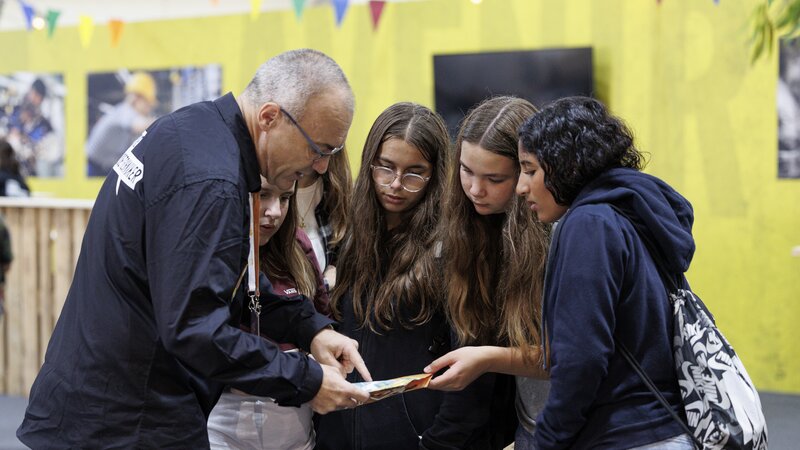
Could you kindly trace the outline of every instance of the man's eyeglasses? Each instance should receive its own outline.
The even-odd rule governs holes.
[[[315,162],[320,159],[325,157],[329,157],[339,152],[344,148],[344,144],[338,147],[333,148],[327,151],[321,149],[305,131],[293,117],[284,109],[280,106],[280,111],[287,116],[287,117],[292,123],[301,133],[307,141],[309,145],[313,151],[317,155],[314,159]]]
[[[420,175],[412,173],[398,174],[393,170],[387,167],[374,165],[370,165],[372,172],[374,181],[379,185],[385,187],[390,186],[399,176],[401,185],[406,191],[414,193],[423,189],[431,177],[424,177]]]

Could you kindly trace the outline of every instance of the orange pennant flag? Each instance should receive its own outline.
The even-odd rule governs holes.
[[[114,48],[118,46],[124,26],[124,21],[117,19],[111,19],[108,24],[110,32],[111,42],[111,47]]]

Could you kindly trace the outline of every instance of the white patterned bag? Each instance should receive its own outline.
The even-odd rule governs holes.
[[[678,378],[689,428],[706,449],[767,449],[767,428],[759,396],[742,363],[731,346],[713,322],[701,300],[689,290],[677,289],[670,293],[674,315],[674,333],[673,347]]]
[[[665,263],[644,234],[638,233],[657,266],[673,307],[674,323],[673,349],[678,380],[687,420],[683,421],[673,410],[635,359],[620,341],[615,341],[623,356],[673,417],[694,440],[696,446],[703,449],[742,449],[767,450],[767,427],[759,396],[744,366],[727,340],[715,325],[712,317],[703,303],[692,291],[679,287],[674,276],[670,276]],[[616,212],[630,221],[636,229],[636,223],[616,207],[612,206]],[[688,286],[682,274],[683,285]]]

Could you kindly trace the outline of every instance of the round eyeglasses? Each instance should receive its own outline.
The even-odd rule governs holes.
[[[379,185],[383,187],[388,187],[399,177],[402,188],[407,191],[414,193],[423,189],[431,177],[424,177],[420,175],[412,173],[399,174],[393,170],[387,167],[374,165],[370,165],[372,172],[374,181]]]

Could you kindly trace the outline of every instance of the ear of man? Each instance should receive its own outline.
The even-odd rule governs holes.
[[[278,124],[278,117],[280,114],[280,106],[273,102],[267,102],[262,104],[258,112],[258,125],[261,130],[267,131]]]

